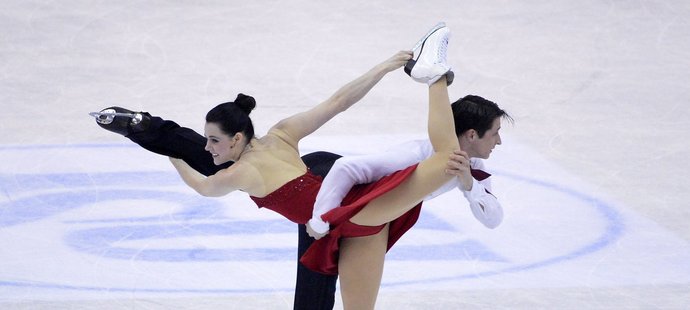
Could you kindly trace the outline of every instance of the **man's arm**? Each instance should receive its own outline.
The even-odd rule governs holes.
[[[321,215],[339,206],[353,185],[374,182],[387,175],[410,166],[419,162],[433,154],[433,148],[428,140],[417,140],[408,142],[394,147],[383,153],[368,155],[344,157],[336,161],[330,173],[324,180],[317,196],[312,217],[308,224],[308,232],[317,239],[329,232],[329,224],[321,219]],[[470,204],[471,209],[475,218],[488,228],[494,228],[502,222],[503,215],[502,208],[497,199],[486,189],[490,187],[490,179],[486,178],[480,182],[474,178],[471,191],[465,191],[463,183],[460,179],[464,173],[458,170],[449,171],[458,177],[427,196],[424,200],[428,200],[455,188],[460,189]],[[472,160],[473,168],[484,169],[483,162],[479,159]]]
[[[492,194],[480,183],[475,180],[472,191],[463,191],[464,195],[469,202],[471,210],[476,219],[480,221],[485,226],[492,229],[497,227],[502,222],[503,216],[503,211],[501,206],[496,197]]]
[[[312,219],[307,223],[310,234],[318,239],[329,231],[329,224],[321,219],[321,215],[339,206],[346,195],[354,185],[374,182],[387,175],[415,164],[428,157],[433,151],[428,141],[419,140],[407,142],[393,147],[382,153],[357,156],[346,156],[337,160],[323,182],[315,201]]]
[[[490,174],[486,173],[483,161],[480,159],[472,159],[471,164],[473,177],[474,177],[472,189],[469,191],[463,191],[463,194],[469,202],[471,210],[476,219],[480,221],[485,226],[492,229],[497,227],[502,222],[503,216],[503,210],[498,200],[491,192],[491,181]]]

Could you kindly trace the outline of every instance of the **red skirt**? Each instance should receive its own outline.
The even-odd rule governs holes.
[[[383,178],[376,182],[353,187],[344,200],[341,206],[322,215],[322,219],[330,223],[330,232],[322,238],[313,242],[299,261],[306,267],[317,272],[329,275],[338,275],[339,244],[341,238],[369,236],[379,233],[386,225],[372,226],[362,226],[353,223],[349,220],[372,200],[393,189],[409,177],[418,165],[414,165]],[[422,202],[420,202],[409,211],[389,223],[389,235],[387,251],[416,223],[420,213]]]

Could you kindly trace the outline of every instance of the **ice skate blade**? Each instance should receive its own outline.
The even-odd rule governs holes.
[[[105,112],[101,111],[103,112],[90,112],[89,115],[97,118],[107,116],[105,117],[112,116],[122,116],[131,118],[135,118],[136,117],[136,113],[127,113],[109,112]]]
[[[135,124],[141,121],[141,115],[136,113],[123,113],[117,112],[113,109],[108,109],[98,112],[90,112],[89,115],[95,118],[98,123],[105,125],[113,123],[114,118],[118,116],[131,118],[134,125]]]

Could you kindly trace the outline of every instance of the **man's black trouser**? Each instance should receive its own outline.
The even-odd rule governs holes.
[[[163,155],[182,159],[194,169],[207,176],[231,165],[231,163],[218,166],[214,164],[211,154],[204,150],[207,138],[188,128],[181,127],[175,122],[152,116],[150,125],[145,131],[134,133],[126,137],[149,151]],[[297,261],[297,274],[294,305],[294,309],[299,310],[306,309],[331,310],[334,306],[337,276],[328,276],[311,271]],[[325,152],[315,152],[303,156],[302,159],[312,172],[323,177],[327,174],[334,162],[341,155]],[[298,252],[298,259],[315,240],[307,234],[305,225],[301,224],[297,226],[299,231]]]

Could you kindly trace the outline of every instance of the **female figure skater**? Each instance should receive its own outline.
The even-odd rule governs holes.
[[[205,135],[207,139],[206,150],[211,153],[216,164],[233,161],[233,165],[207,177],[193,169],[184,160],[169,158],[185,183],[204,196],[222,196],[236,190],[244,191],[261,207],[269,208],[297,223],[305,224],[311,217],[313,204],[321,184],[321,178],[310,173],[298,154],[298,142],[321,126],[327,121],[359,100],[386,74],[408,63],[406,71],[414,80],[429,84],[428,134],[435,153],[423,161],[373,183],[354,187],[343,201],[343,205],[321,216],[331,224],[330,234],[316,241],[300,260],[303,264],[313,270],[328,274],[339,273],[343,303],[346,309],[373,309],[380,284],[385,253],[414,223],[418,217],[422,199],[455,176],[444,173],[448,159],[459,146],[455,132],[447,87],[453,75],[444,59],[449,33],[445,25],[440,25],[428,33],[413,50],[400,52],[342,88],[327,100],[315,107],[282,120],[273,126],[263,138],[255,137],[249,114],[256,104],[253,98],[240,94],[235,101],[221,104],[212,109],[206,116]],[[342,96],[344,92],[359,94],[355,96]]]

